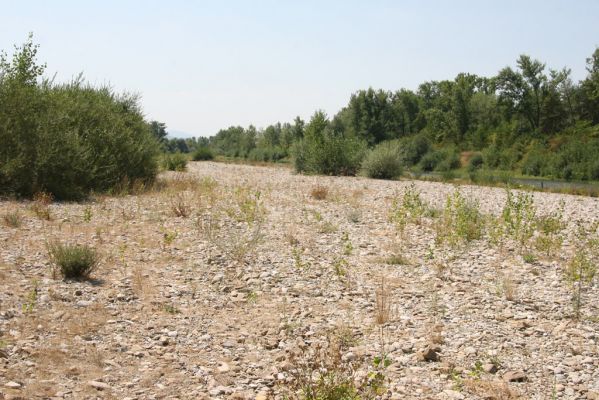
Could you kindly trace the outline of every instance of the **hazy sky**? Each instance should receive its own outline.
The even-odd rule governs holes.
[[[425,80],[452,79],[459,71],[491,76],[506,65],[513,65],[519,54],[526,53],[545,62],[552,68],[571,67],[575,81],[585,77],[585,61],[599,44],[599,0],[527,1],[400,1],[273,1],[108,1],[8,1],[0,0],[0,48],[11,53],[13,44],[22,44],[30,30],[41,47],[39,57],[48,64],[47,74],[57,73],[58,80],[67,80],[80,72],[92,83],[109,83],[117,89],[141,93],[144,110],[148,118],[165,122],[170,130],[208,136],[227,126],[254,124],[260,128],[277,121],[291,121],[297,114],[306,119],[318,108],[332,115],[347,103],[351,92],[370,87],[396,90],[403,87],[414,89]]]

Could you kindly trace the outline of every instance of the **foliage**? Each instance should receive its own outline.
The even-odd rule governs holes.
[[[566,268],[565,273],[566,280],[570,283],[572,290],[572,297],[575,317],[579,319],[582,303],[582,297],[586,288],[591,285],[596,274],[597,270],[597,264],[599,261],[599,237],[597,234],[597,222],[588,226],[581,221],[577,221],[577,228],[574,239],[575,249],[573,257],[570,260]]]
[[[441,243],[446,242],[452,247],[464,242],[470,242],[482,238],[484,231],[484,219],[479,209],[478,203],[464,198],[457,189],[453,194],[447,196],[446,203],[440,219],[437,224],[436,229],[437,234],[436,241]]]
[[[361,165],[362,170],[365,175],[371,178],[382,179],[391,179],[398,178],[402,172],[402,162],[397,144],[392,142],[382,142],[372,149],[368,151]]]
[[[205,161],[214,159],[214,154],[210,148],[206,146],[199,146],[194,152],[192,156],[193,161]]]
[[[59,84],[41,78],[45,67],[36,63],[37,46],[33,42],[31,36],[22,47],[17,47],[10,62],[4,53],[0,57],[0,159],[0,193],[28,197],[42,191],[51,193],[58,199],[81,199],[93,191],[101,192],[107,191],[124,181],[153,181],[157,172],[155,156],[157,151],[157,142],[143,118],[137,97],[128,94],[118,95],[109,87],[94,87],[85,83],[80,76],[69,83]]]
[[[96,268],[99,261],[99,257],[95,249],[88,245],[70,244],[64,244],[56,241],[48,244],[48,253],[52,262],[58,269],[64,279],[87,279]]]
[[[403,232],[407,224],[412,223],[420,224],[422,219],[427,211],[428,207],[425,202],[421,199],[420,194],[413,183],[407,187],[403,193],[401,200],[396,197],[393,201],[390,216],[390,220],[396,224],[401,232]]]
[[[181,153],[164,153],[162,161],[162,166],[165,170],[172,171],[185,171],[187,167],[188,160],[186,155]]]

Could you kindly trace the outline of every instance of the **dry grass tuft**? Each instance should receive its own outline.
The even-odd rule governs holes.
[[[329,194],[329,191],[327,187],[322,185],[317,185],[312,188],[310,194],[311,197],[316,200],[326,200]]]

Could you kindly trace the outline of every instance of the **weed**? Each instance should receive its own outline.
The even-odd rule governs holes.
[[[294,264],[296,268],[296,269],[301,270],[309,268],[310,265],[302,260],[302,255],[303,251],[302,249],[297,247],[298,246],[294,246],[292,250],[292,255],[294,260]]]
[[[33,202],[31,206],[32,211],[39,219],[46,220],[51,220],[51,215],[49,206],[52,202],[53,198],[52,194],[44,192],[37,192],[33,197]]]
[[[343,254],[347,256],[351,255],[353,250],[353,246],[349,237],[349,235],[347,232],[343,232],[341,240],[342,240],[343,246]]]
[[[333,223],[329,221],[324,221],[320,226],[318,232],[322,234],[329,234],[337,232],[338,228],[338,226]]]
[[[484,224],[484,219],[481,213],[477,202],[466,200],[457,189],[452,195],[447,195],[446,204],[441,218],[436,225],[436,241],[439,243],[448,243],[452,248],[461,243],[476,240],[481,238],[483,234]]]
[[[181,192],[176,194],[170,198],[170,206],[172,214],[178,217],[187,218],[191,213],[191,207],[188,200],[186,195]]]
[[[559,252],[562,246],[564,239],[563,230],[565,229],[566,225],[563,219],[564,203],[562,200],[558,209],[546,215],[542,215],[537,218],[536,223],[538,234],[535,238],[534,245],[535,249],[549,258],[556,256]]]
[[[408,259],[404,256],[400,254],[395,253],[390,255],[389,256],[382,259],[382,263],[389,265],[409,265],[410,263]]]
[[[258,295],[256,292],[252,291],[251,291],[247,293],[246,298],[247,303],[252,304],[256,303],[258,299]]]
[[[33,311],[34,311],[36,304],[37,306],[37,302],[39,291],[39,283],[35,278],[32,283],[33,287],[29,292],[27,296],[26,302],[22,305],[23,311],[25,313],[29,313]]]
[[[95,249],[87,245],[71,244],[65,244],[55,241],[47,244],[48,252],[50,258],[55,267],[53,270],[53,275],[56,279],[56,268],[58,268],[64,279],[84,279],[89,278],[90,274],[95,270],[99,262],[99,256]]]
[[[429,208],[420,197],[420,193],[416,188],[413,182],[404,192],[400,202],[396,197],[393,201],[390,218],[390,220],[396,224],[402,234],[408,224],[420,224],[428,208]]]
[[[349,266],[349,262],[346,259],[342,258],[338,258],[333,262],[333,266],[335,274],[339,277],[345,277],[348,273]]]
[[[524,192],[519,192],[514,196],[513,192],[508,189],[506,191],[506,202],[502,212],[502,218],[506,235],[520,244],[522,249],[527,246],[534,233],[535,227],[535,208],[532,194]]]
[[[6,213],[2,216],[2,220],[5,226],[13,228],[19,228],[22,224],[22,218],[19,212],[18,211],[15,211]]]
[[[173,305],[164,303],[166,304],[163,304],[163,310],[168,313],[173,315],[178,314],[181,312],[180,310]]]
[[[523,259],[525,263],[532,264],[537,260],[534,254],[530,253],[526,253],[523,255]]]
[[[572,298],[575,318],[579,320],[582,303],[582,296],[586,287],[591,285],[597,271],[597,263],[599,260],[599,238],[597,235],[597,225],[596,223],[589,227],[585,226],[581,221],[577,221],[577,229],[575,233],[575,250],[574,255],[568,264],[565,272],[566,278],[572,288]]]
[[[84,209],[83,216],[83,218],[82,216],[84,222],[89,223],[91,220],[93,216],[93,212],[91,207],[90,206],[86,206]]]
[[[174,241],[177,238],[178,234],[176,231],[168,231],[165,229],[163,229],[163,242],[165,246],[170,246]]]
[[[511,275],[506,273],[500,274],[500,281],[498,282],[498,286],[497,290],[499,294],[504,296],[506,300],[510,301],[514,301],[517,295],[517,288],[515,283],[513,280]]]
[[[328,196],[329,192],[328,188],[325,186],[321,185],[317,185],[312,188],[310,192],[310,195],[313,199],[318,200],[326,200]]]

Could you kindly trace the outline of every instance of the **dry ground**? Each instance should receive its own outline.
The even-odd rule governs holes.
[[[0,226],[0,398],[40,398],[111,399],[282,398],[298,362],[291,354],[308,354],[306,348],[323,340],[342,344],[343,363],[356,368],[356,380],[374,369],[373,359],[384,351],[391,363],[383,372],[387,382],[380,398],[409,399],[599,398],[599,296],[596,279],[584,293],[581,319],[572,319],[571,289],[563,274],[575,243],[568,239],[556,257],[525,262],[516,246],[507,242],[492,246],[487,238],[454,249],[435,242],[434,217],[424,219],[420,225],[409,224],[403,236],[389,219],[393,199],[399,197],[411,183],[335,177],[309,177],[292,174],[289,169],[192,162],[187,173],[162,175],[163,187],[137,196],[99,197],[88,203],[49,205],[50,220],[40,219],[32,210],[32,202],[0,202],[0,216],[17,212],[22,218],[21,227]],[[101,252],[101,262],[91,281],[67,282],[54,278],[45,245],[50,240],[91,244]],[[534,198],[538,213],[554,210],[563,199],[570,232],[576,219],[593,220],[599,216],[598,199],[536,192]],[[479,201],[483,213],[499,214],[505,201],[504,189],[462,186],[463,197]],[[414,186],[432,206],[441,208],[453,185],[417,181]],[[422,361],[422,352],[427,346],[438,347],[438,361]],[[521,373],[521,382],[505,380],[513,373]]]

